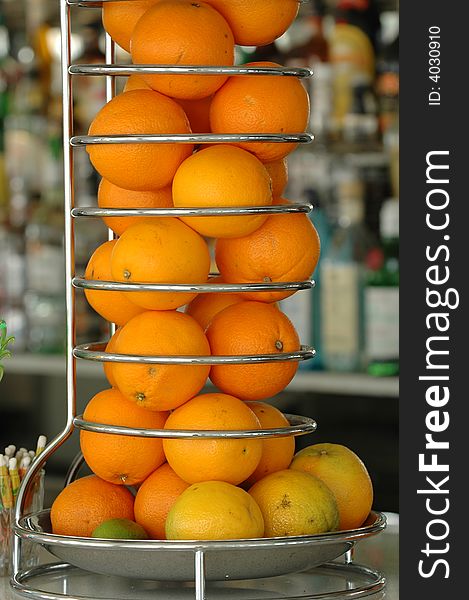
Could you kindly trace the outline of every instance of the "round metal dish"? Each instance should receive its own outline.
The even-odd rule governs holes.
[[[222,600],[226,599],[249,600],[316,600],[353,599],[372,596],[373,600],[384,600],[385,578],[376,570],[356,564],[329,563],[320,567],[301,573],[290,575],[256,580],[216,582],[208,583],[205,590],[205,600]],[[194,600],[194,591],[192,587],[168,582],[138,581],[90,574],[68,564],[55,563],[41,566],[19,574],[12,580],[12,586],[17,593],[24,597],[42,600],[61,600],[65,598],[69,600]]]
[[[242,206],[238,207],[230,206],[218,207],[150,208],[129,208],[125,209],[90,207],[74,208],[71,212],[72,217],[116,217],[139,216],[177,217],[186,216],[221,216],[240,215],[263,214],[286,214],[309,213],[314,209],[311,203],[292,203],[290,204],[260,206]]]
[[[75,288],[120,291],[147,291],[170,292],[211,293],[233,293],[271,291],[280,290],[290,290],[294,291],[314,288],[314,282],[310,280],[295,282],[267,282],[236,284],[227,284],[223,283],[219,284],[208,283],[202,284],[188,284],[150,283],[122,282],[99,280],[94,280],[77,277],[72,278],[72,284]]]
[[[277,67],[260,66],[256,67],[250,66],[223,66],[201,65],[174,65],[134,64],[130,65],[122,64],[115,64],[111,65],[101,64],[76,64],[69,67],[68,71],[71,75],[100,76],[129,76],[135,74],[172,74],[181,75],[188,74],[207,75],[250,76],[283,76],[301,78],[310,78],[313,74],[312,69],[307,68],[285,67],[281,66]],[[69,5],[77,2],[69,1]],[[78,1],[83,4],[83,0]]]
[[[73,353],[74,357],[92,361],[105,362],[180,365],[184,364],[199,365],[242,364],[251,364],[290,361],[299,361],[311,359],[315,356],[315,350],[307,346],[301,346],[299,351],[288,353],[265,354],[253,355],[229,355],[225,356],[219,355],[209,355],[205,356],[199,355],[163,355],[155,356],[120,354],[110,353],[104,351],[106,343],[98,342],[79,345],[74,348]]]
[[[179,134],[152,134],[118,135],[98,135],[94,136],[86,135],[74,136],[70,138],[70,146],[75,147],[98,144],[137,144],[160,143],[164,144],[175,143],[198,144],[202,143],[219,144],[238,142],[297,143],[311,143],[315,137],[311,134],[307,133],[280,133],[222,134],[209,134],[181,133]]]
[[[252,579],[275,576],[303,571],[334,559],[351,549],[354,542],[378,533],[385,529],[386,520],[384,514],[372,512],[363,527],[354,530],[333,532],[310,536],[247,539],[227,541],[162,541],[110,540],[62,536],[51,533],[50,511],[46,510],[21,518],[14,530],[20,537],[41,544],[60,560],[95,573],[140,579],[166,581],[195,581],[195,554],[204,553],[206,581],[223,581],[229,579]]]
[[[139,429],[127,427],[102,424],[85,420],[82,415],[74,418],[74,425],[79,429],[100,433],[132,436],[162,438],[169,439],[210,439],[219,438],[230,439],[253,438],[265,438],[282,437],[304,435],[314,432],[317,428],[317,424],[313,419],[306,417],[286,414],[284,416],[288,419],[290,426],[277,428],[246,430],[182,430],[160,429]]]

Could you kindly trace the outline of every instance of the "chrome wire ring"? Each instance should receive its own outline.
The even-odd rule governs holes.
[[[314,288],[315,284],[314,280],[308,280],[296,282],[266,282],[238,284],[221,283],[189,284],[149,283],[125,282],[120,282],[100,280],[92,280],[79,277],[72,278],[72,284],[75,288],[127,292],[141,292],[145,291],[162,292],[203,293],[234,293],[253,292],[282,291],[286,290],[295,291]]]
[[[80,217],[129,217],[142,216],[147,217],[151,216],[164,217],[217,216],[224,216],[262,214],[270,215],[308,213],[313,210],[313,204],[306,203],[296,203],[276,205],[250,206],[195,207],[143,208],[123,208],[86,207],[74,208],[71,211],[71,216],[75,218]]]
[[[68,72],[72,75],[97,76],[129,76],[135,74],[150,74],[205,75],[250,76],[281,76],[301,78],[309,78],[314,74],[311,68],[301,68],[262,66],[224,66],[202,65],[176,65],[134,64],[130,65],[124,64],[115,64],[111,65],[101,64],[76,64],[69,67]]]
[[[335,592],[318,592],[309,594],[303,598],[311,600],[356,600],[367,597],[374,597],[386,587],[386,578],[382,573],[375,569],[360,565],[354,564],[349,565],[332,562],[328,562],[317,568],[321,571],[325,571],[330,577],[337,576],[342,582],[350,572],[365,577],[365,582],[361,585],[339,590]],[[95,596],[74,595],[72,598],[69,593],[53,592],[48,592],[32,587],[30,582],[36,577],[45,577],[65,581],[68,574],[78,570],[78,568],[66,562],[60,563],[49,563],[34,567],[28,570],[22,570],[12,575],[11,584],[16,593],[31,600],[93,600]],[[30,538],[35,542],[41,534],[31,534]],[[21,528],[18,533],[22,537],[26,537]],[[104,597],[100,600],[112,600]],[[378,600],[385,596],[379,596]],[[286,600],[290,597],[285,596]]]
[[[111,353],[105,352],[106,342],[97,342],[78,345],[73,350],[73,357],[98,362],[130,363],[169,365],[194,365],[255,364],[275,362],[300,361],[311,359],[315,356],[316,352],[313,348],[304,345],[296,352],[269,354],[246,355],[136,355]]]
[[[98,433],[140,437],[172,439],[215,439],[219,438],[228,439],[261,438],[273,438],[305,435],[316,431],[317,425],[313,419],[301,416],[285,414],[285,416],[291,425],[283,427],[264,429],[240,430],[192,430],[160,429],[146,429],[134,428],[97,423],[84,419],[82,415],[75,417],[73,421],[75,427],[82,430]]]
[[[310,143],[314,140],[314,136],[309,133],[260,133],[232,134],[207,134],[182,133],[178,134],[174,134],[104,135],[98,135],[94,136],[88,135],[72,136],[69,144],[73,147],[80,147],[88,145],[127,144],[137,144],[160,143],[164,144],[175,143],[198,144],[202,143],[219,144],[238,142],[271,143]]]

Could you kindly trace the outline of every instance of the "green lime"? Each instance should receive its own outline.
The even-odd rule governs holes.
[[[130,539],[141,540],[148,539],[148,535],[141,525],[128,519],[115,518],[105,521],[95,528],[91,536],[95,538],[116,539]]]

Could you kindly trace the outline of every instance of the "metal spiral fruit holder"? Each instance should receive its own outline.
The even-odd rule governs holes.
[[[314,137],[307,133],[131,135],[73,136],[73,104],[72,81],[75,76],[106,76],[106,94],[108,102],[115,94],[115,77],[136,74],[218,74],[245,76],[311,77],[312,72],[305,68],[132,65],[116,65],[114,43],[106,33],[106,65],[73,65],[71,61],[71,7],[98,7],[103,3],[92,0],[60,0],[63,110],[64,190],[67,324],[66,359],[67,415],[65,427],[35,460],[22,485],[16,506],[12,588],[23,597],[47,600],[66,598],[79,600],[92,597],[58,592],[49,592],[33,587],[33,580],[44,576],[64,578],[79,568],[97,574],[122,576],[135,580],[194,582],[192,596],[199,600],[206,599],[208,581],[248,580],[297,573],[320,566],[327,576],[359,575],[363,584],[324,594],[306,590],[302,598],[357,598],[381,591],[386,582],[378,571],[352,563],[352,550],[356,541],[378,533],[385,528],[385,516],[373,511],[367,521],[360,529],[291,537],[214,541],[107,540],[56,535],[51,532],[50,510],[24,516],[25,497],[37,474],[51,455],[66,441],[76,428],[111,435],[190,439],[213,438],[266,438],[308,434],[316,430],[316,423],[310,418],[285,414],[291,425],[282,428],[246,431],[205,431],[142,429],[106,425],[85,420],[76,411],[76,359],[104,362],[125,362],[159,364],[249,364],[279,361],[300,361],[313,358],[316,351],[303,345],[298,352],[258,355],[224,356],[142,356],[105,353],[105,343],[75,344],[75,288],[124,291],[193,292],[202,293],[312,289],[314,281],[239,284],[207,283],[202,285],[161,283],[128,283],[88,280],[75,276],[74,251],[74,219],[84,217],[123,216],[156,216],[160,217],[306,213],[313,208],[307,203],[287,205],[205,208],[110,209],[74,207],[73,149],[91,144],[188,143],[192,144],[242,142],[310,143]],[[42,545],[63,562],[43,565],[25,571],[21,570],[22,545],[25,541]],[[76,460],[69,471],[68,482],[76,476],[80,460]],[[329,562],[344,554],[345,562]],[[169,588],[162,597],[171,597]]]

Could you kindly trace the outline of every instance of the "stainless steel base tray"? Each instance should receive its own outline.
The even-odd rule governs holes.
[[[90,572],[107,575],[149,580],[170,581],[195,581],[194,559],[197,551],[202,551],[205,556],[206,581],[216,581],[264,578],[303,571],[320,565],[339,557],[350,549],[355,541],[377,534],[385,528],[386,520],[384,514],[372,512],[364,525],[360,529],[335,532],[312,536],[252,539],[229,541],[164,541],[106,540],[55,535],[51,533],[49,509],[21,519],[16,529],[21,538],[31,540],[41,544],[60,560]]]
[[[208,583],[205,592],[205,600],[279,600],[311,600],[354,599],[367,597],[371,600],[384,600],[385,579],[378,571],[355,564],[329,563],[320,567],[301,573],[255,580],[216,582]],[[17,593],[24,597],[45,600],[142,600],[194,600],[194,585],[171,582],[158,582],[138,581],[121,578],[92,575],[67,564],[54,564],[38,567],[20,575],[13,585]]]

